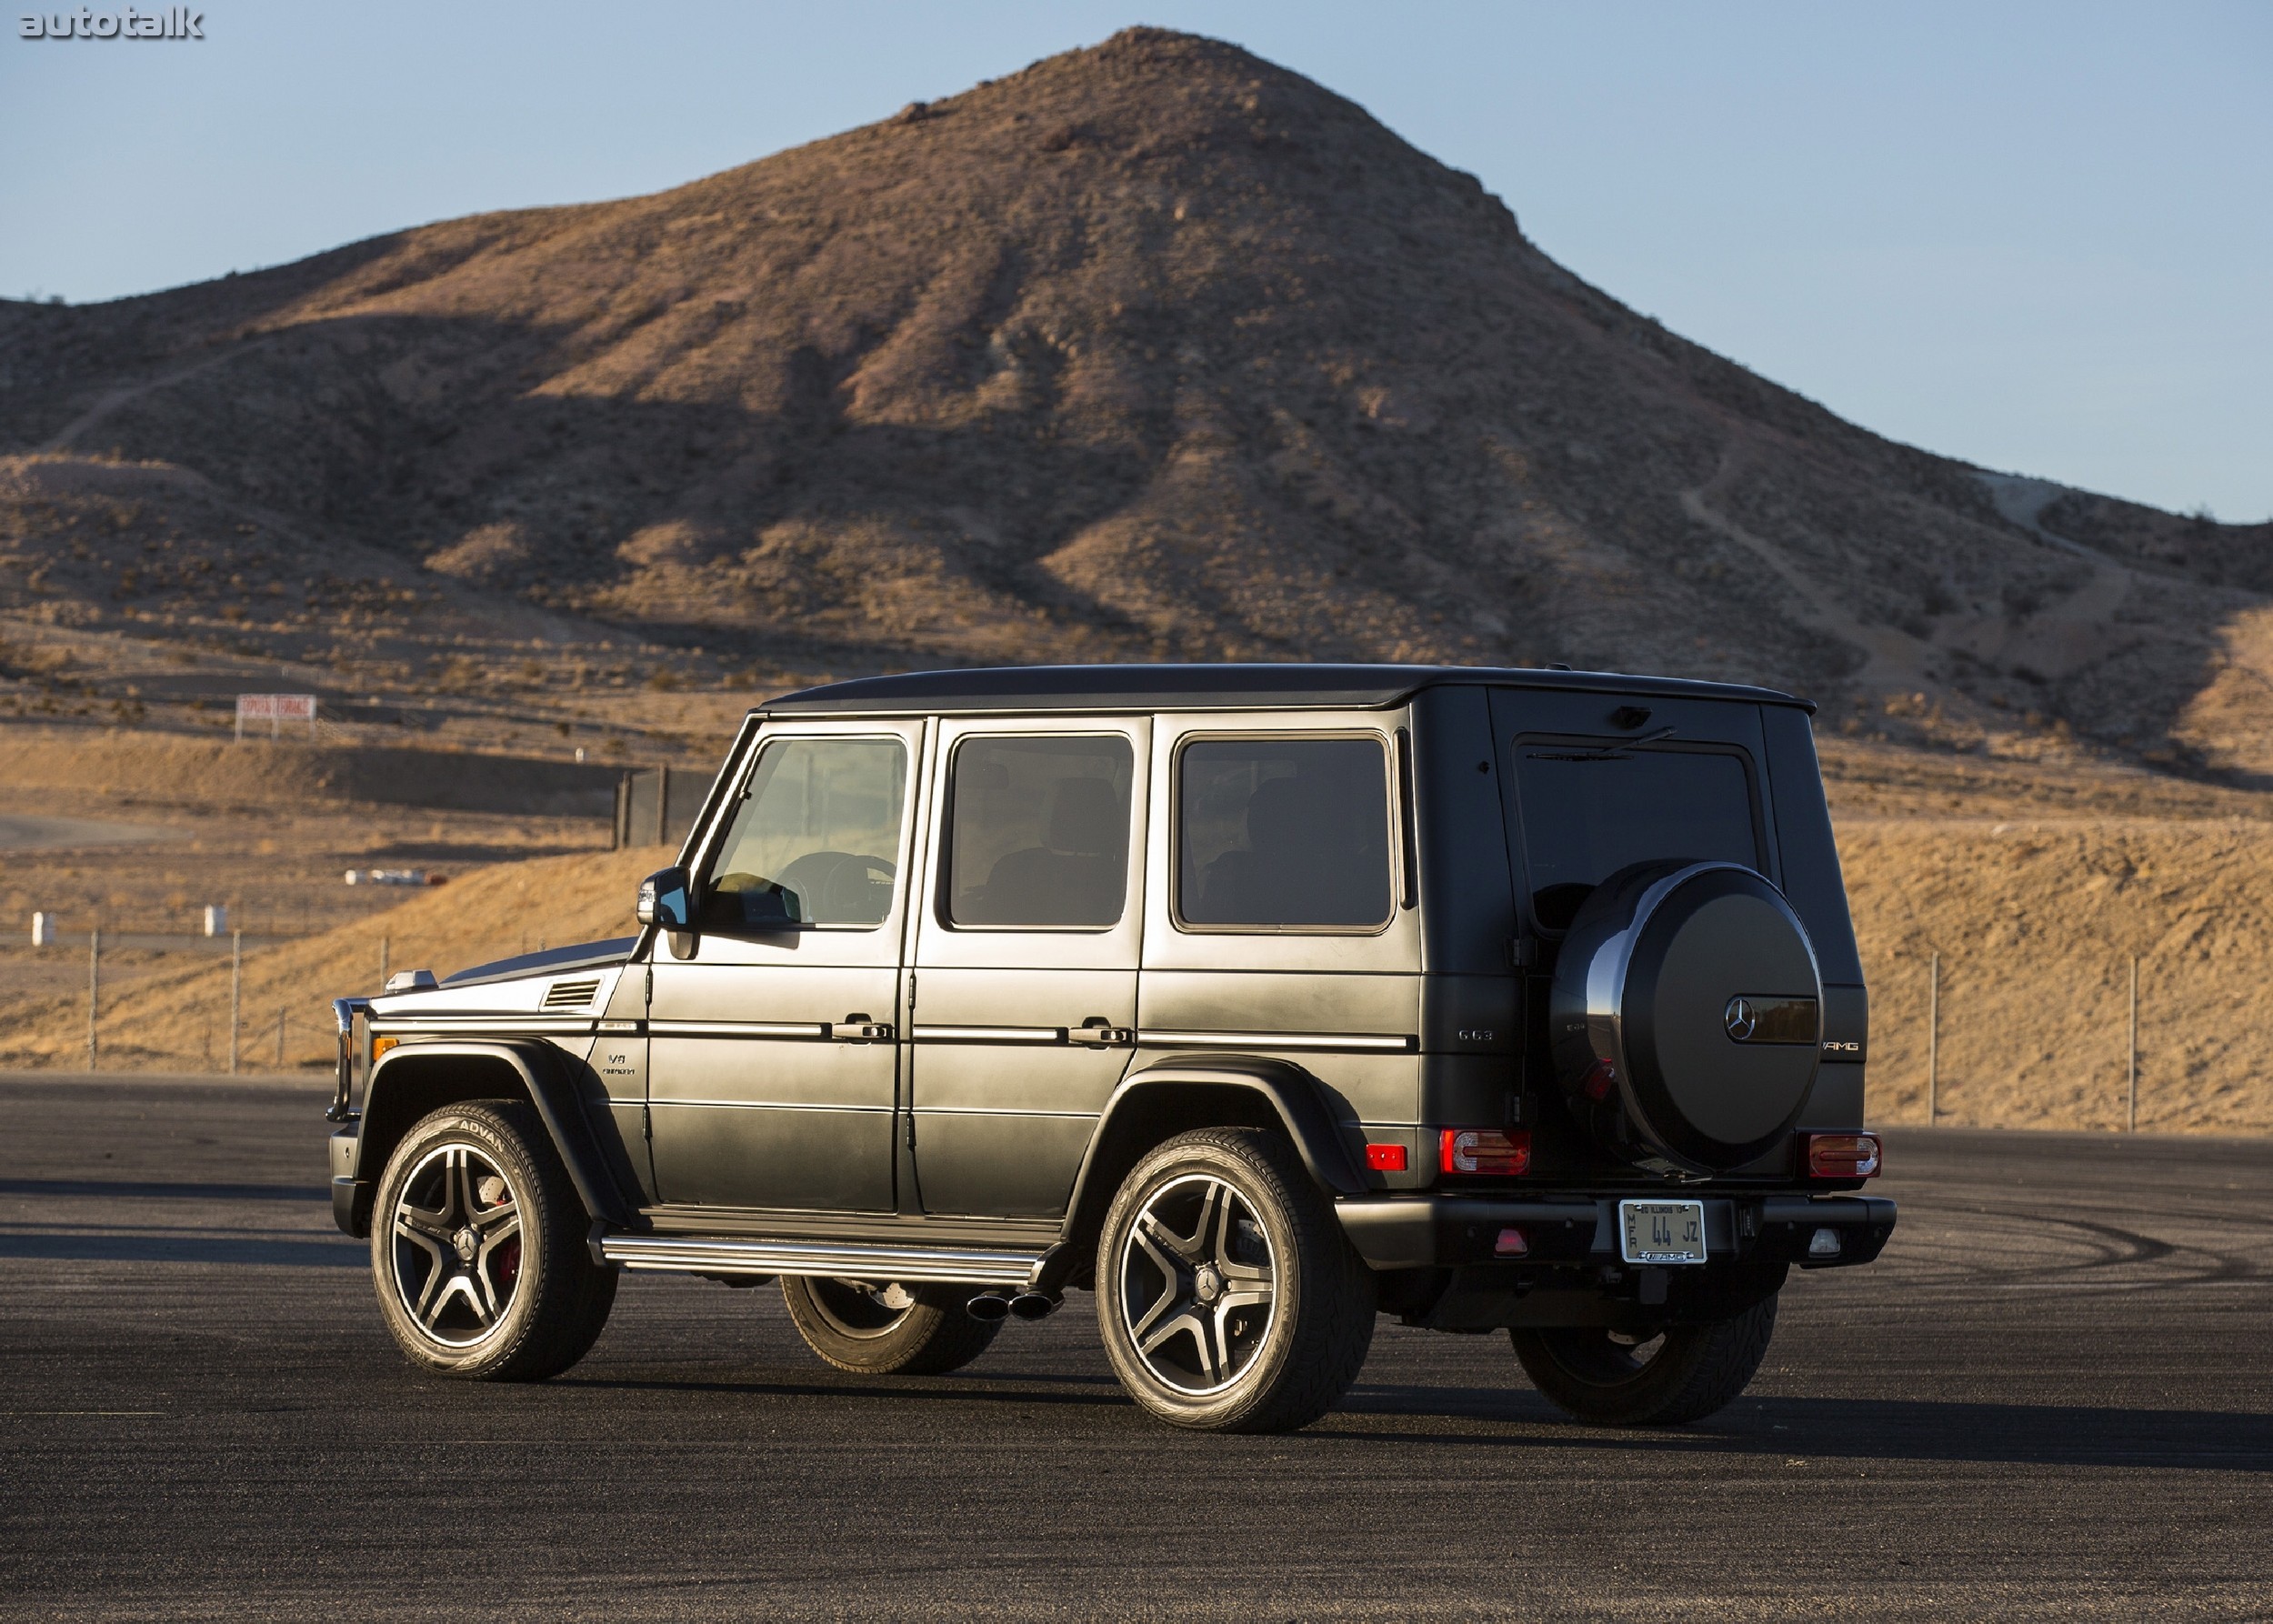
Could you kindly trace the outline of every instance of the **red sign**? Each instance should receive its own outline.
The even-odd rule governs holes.
[[[242,694],[236,698],[236,714],[239,720],[313,721],[316,716],[317,700],[315,696],[305,694]]]

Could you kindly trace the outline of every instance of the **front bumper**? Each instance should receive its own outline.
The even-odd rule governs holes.
[[[355,1177],[357,1157],[359,1124],[351,1124],[330,1136],[329,1151],[333,1208],[335,1225],[347,1236],[359,1238],[368,1234],[373,1189],[371,1183]]]
[[[1647,1198],[1657,1192],[1627,1192],[1624,1197],[1582,1195],[1519,1198],[1445,1194],[1352,1197],[1337,1200],[1336,1209],[1348,1239],[1370,1267],[1381,1270],[1518,1261],[1530,1264],[1613,1265],[1620,1262],[1617,1208],[1621,1198]],[[1896,1203],[1886,1198],[1785,1194],[1691,1197],[1666,1191],[1666,1198],[1698,1198],[1704,1203],[1708,1264],[1725,1260],[1791,1264],[1807,1268],[1855,1266],[1877,1258],[1896,1225]],[[1519,1230],[1525,1248],[1517,1258],[1497,1250],[1502,1230]],[[1817,1238],[1827,1229],[1837,1243],[1834,1252]]]

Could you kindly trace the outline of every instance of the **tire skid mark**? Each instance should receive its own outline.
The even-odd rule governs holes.
[[[2075,1290],[2163,1290],[2265,1279],[2273,1270],[2248,1250],[2159,1238],[2108,1220],[1987,1205],[1936,1208],[1937,1228],[1922,1238],[1914,1220],[1907,1248],[1900,1228],[1882,1263],[1912,1288],[1951,1287]],[[2252,1215],[2220,1214],[2228,1228],[2237,1221],[2262,1234],[2267,1248],[2273,1251],[2273,1225]],[[1983,1248],[2017,1230],[2024,1245],[1985,1258]],[[2153,1271],[2143,1280],[2109,1278],[2117,1271],[2137,1268]],[[1998,1233],[1988,1234],[1963,1223],[1966,1218],[1988,1221]],[[2079,1243],[2088,1255],[2060,1257]]]

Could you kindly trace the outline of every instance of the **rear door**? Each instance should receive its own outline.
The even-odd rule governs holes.
[[[1145,717],[944,722],[935,771],[931,849],[924,865],[929,894],[916,929],[912,1056],[914,1156],[924,1209],[943,1215],[1029,1216],[1061,1213],[1105,1103],[1126,1069],[1134,1041],[1143,914],[1143,791],[1151,727]]]
[[[1500,778],[1521,910],[1528,927],[1556,940],[1595,886],[1622,867],[1647,860],[1716,860],[1739,863],[1782,882],[1770,808],[1762,790],[1763,738],[1757,706],[1741,702],[1528,691],[1493,689],[1492,711],[1503,769]]]

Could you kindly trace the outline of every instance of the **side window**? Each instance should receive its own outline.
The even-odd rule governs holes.
[[[1177,765],[1177,912],[1184,924],[1202,927],[1266,929],[1376,929],[1392,917],[1387,774],[1384,744],[1376,737],[1196,739],[1182,749]]]
[[[891,913],[907,779],[907,752],[896,738],[785,738],[764,745],[703,887],[699,918],[703,927],[723,932],[877,926]]]
[[[1132,745],[1121,735],[966,737],[956,750],[951,766],[949,846],[945,891],[946,921],[959,927],[1110,927],[1125,911],[1133,775]]]

